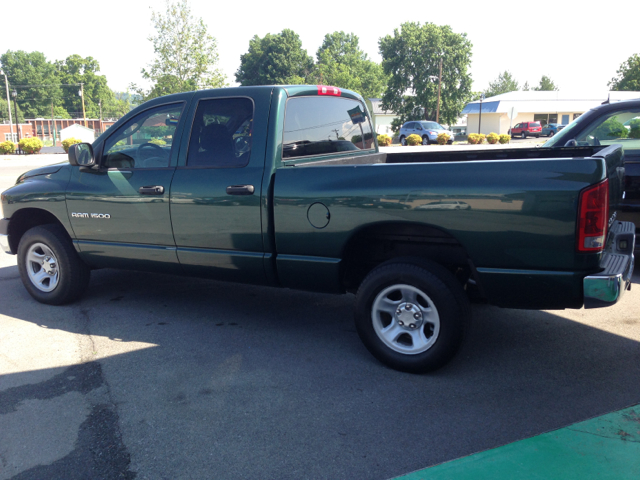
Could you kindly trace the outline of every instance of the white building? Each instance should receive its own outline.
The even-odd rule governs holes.
[[[68,138],[74,138],[79,139],[83,142],[92,143],[96,138],[94,130],[83,126],[78,124],[74,124],[61,130],[60,131],[60,141],[64,140]]]
[[[482,111],[480,120],[480,101],[471,102],[464,107],[462,114],[467,114],[467,133],[477,133],[480,124],[480,133],[487,134],[494,132],[500,134],[507,134],[511,125],[526,121],[540,121],[542,125],[553,123],[568,124],[583,113],[601,104],[609,98],[610,102],[640,98],[640,92],[597,92],[593,94],[575,93],[560,91],[514,91],[487,98],[482,103]],[[511,107],[515,107],[518,114],[512,121],[506,116]]]
[[[378,135],[385,134],[393,138],[393,131],[391,127],[391,123],[396,116],[394,113],[382,110],[381,106],[382,100],[374,98],[369,98],[367,103],[371,114],[375,130]]]

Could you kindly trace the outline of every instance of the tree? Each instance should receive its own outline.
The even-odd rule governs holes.
[[[640,91],[640,54],[634,54],[621,64],[616,73],[616,76],[608,83],[609,89],[616,91]]]
[[[519,90],[519,83],[513,77],[509,71],[504,71],[504,72],[499,74],[499,75],[494,81],[489,83],[489,87],[484,92],[486,97],[492,97],[501,94]]]
[[[434,81],[429,77],[437,77],[439,73],[439,61],[443,58],[440,119],[443,123],[454,124],[471,95],[472,78],[468,70],[470,65],[472,44],[464,34],[454,33],[449,26],[438,26],[431,23],[424,24],[408,22],[401,25],[401,30],[395,29],[393,36],[389,35],[379,40],[379,49],[383,59],[382,64],[385,74],[389,75],[388,85],[382,98],[382,108],[398,115],[392,124],[396,130],[405,121],[418,118],[435,119],[438,94],[438,80]]]
[[[9,123],[9,116],[6,99],[0,97],[0,123]],[[24,123],[24,115],[22,111],[18,105],[18,121],[16,121],[15,114],[15,109],[14,102],[10,101],[12,124],[20,123]],[[0,141],[4,141],[1,138]]]
[[[240,66],[235,75],[236,81],[243,85],[300,84],[305,84],[313,66],[313,60],[302,47],[302,43],[298,35],[290,29],[285,29],[281,33],[274,35],[268,33],[262,39],[256,35],[250,40],[248,52],[242,55]]]
[[[207,88],[216,88],[226,86],[226,78],[217,67],[219,58],[216,39],[208,33],[202,18],[197,19],[192,16],[187,0],[180,0],[176,3],[171,3],[167,0],[165,15],[153,11],[151,19],[157,34],[148,38],[153,44],[155,58],[148,68],[141,71],[143,78],[152,82],[151,90],[145,91],[132,83],[131,88],[143,96],[145,100],[168,94]]]
[[[98,74],[100,67],[98,61],[91,57],[83,58],[79,55],[75,54],[68,57],[63,61],[56,61],[55,63],[59,78],[65,92],[63,103],[64,108],[70,113],[72,117],[79,118],[83,116],[82,97],[78,94],[82,90],[84,94],[85,113],[87,118],[98,118],[100,113],[100,101],[104,105],[115,100],[113,92],[107,85],[107,77]],[[82,88],[78,85],[82,84]]]
[[[533,89],[536,91],[555,91],[559,90],[558,88],[550,78],[545,75],[543,75],[538,86]]]
[[[522,91],[530,91],[531,89],[528,83],[528,81],[525,81],[525,82],[522,88]]]
[[[309,79],[315,83],[330,85],[352,90],[361,94],[365,98],[380,98],[386,86],[386,77],[381,66],[369,59],[367,55],[359,48],[359,39],[354,33],[336,32],[325,35],[323,43],[316,53],[317,62],[314,70]]]
[[[17,101],[26,118],[35,118],[50,115],[51,101],[56,106],[60,106],[63,93],[60,86],[60,82],[54,65],[48,61],[43,53],[37,52],[13,51],[9,50],[0,57],[0,61],[10,83],[10,90],[16,89],[17,95]]]

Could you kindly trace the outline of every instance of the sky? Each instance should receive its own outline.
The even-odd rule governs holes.
[[[359,37],[361,49],[373,60],[379,62],[378,39],[392,34],[404,21],[450,25],[455,33],[466,33],[473,46],[471,71],[474,92],[484,90],[501,72],[508,70],[522,84],[537,85],[542,75],[548,75],[562,91],[595,93],[608,91],[607,84],[615,75],[622,62],[640,51],[637,23],[640,15],[640,0],[619,0],[613,3],[565,0],[522,2],[483,2],[462,0],[447,2],[421,2],[363,1],[347,4],[329,0],[312,2],[283,0],[238,2],[214,0],[190,0],[192,15],[203,18],[210,34],[217,38],[220,67],[231,86],[236,85],[235,73],[252,37],[278,33],[287,27],[299,34],[304,49],[314,57],[326,34],[336,31],[353,32]],[[94,57],[98,61],[110,87],[116,91],[125,91],[131,82],[144,85],[139,71],[153,60],[153,49],[149,37],[155,32],[151,24],[151,10],[165,12],[165,1],[133,0],[112,0],[97,2],[82,0],[31,0],[28,9],[39,13],[30,17],[28,27],[21,21],[3,22],[0,40],[0,54],[9,50],[40,51],[51,61],[62,60],[72,54]]]

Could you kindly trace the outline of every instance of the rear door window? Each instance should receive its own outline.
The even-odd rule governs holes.
[[[248,165],[251,149],[251,144],[253,113],[253,102],[248,98],[220,98],[203,100],[198,103],[191,134],[187,158],[187,167],[239,168]]]
[[[340,97],[294,97],[287,101],[284,130],[282,158],[285,159],[373,149],[374,145],[370,120],[363,105],[359,101]]]

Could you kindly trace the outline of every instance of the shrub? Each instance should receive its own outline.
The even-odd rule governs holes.
[[[491,132],[486,138],[488,143],[491,144],[495,144],[499,141],[499,137],[500,138],[498,134],[494,132]]]
[[[623,138],[627,138],[629,132],[620,121],[617,120],[617,116],[613,116],[601,124],[593,133],[594,136],[601,140],[607,140]]]
[[[501,134],[499,137],[499,143],[501,144],[505,144],[510,142],[511,136],[507,134]]]
[[[9,140],[0,143],[0,153],[7,154],[14,153],[16,149],[16,144]]]
[[[382,134],[377,136],[378,145],[381,146],[390,146],[392,143],[392,138],[385,134]]]
[[[407,137],[406,136],[406,141],[407,145],[414,146],[423,144],[422,143],[422,139],[419,135],[415,134],[412,134]]]
[[[485,136],[484,134],[480,134],[472,133],[468,135],[468,143],[471,144],[481,144],[484,142]]]
[[[162,140],[164,139],[156,138],[152,138],[154,139],[149,140],[148,144],[149,143],[157,145],[162,146],[166,145],[166,141]]]
[[[445,145],[450,140],[450,136],[448,134],[444,133],[440,133],[437,137],[437,143],[440,145]]]
[[[38,153],[42,148],[44,146],[42,141],[40,139],[33,137],[35,138],[25,138],[20,140],[18,146],[19,144],[20,149],[26,153],[31,154]]]
[[[628,136],[630,138],[636,139],[640,139],[640,119],[634,119],[629,124],[630,128]]]
[[[70,146],[74,144],[80,143],[83,142],[79,139],[75,139],[77,138],[70,137],[62,141],[62,145],[66,153],[68,153]]]

